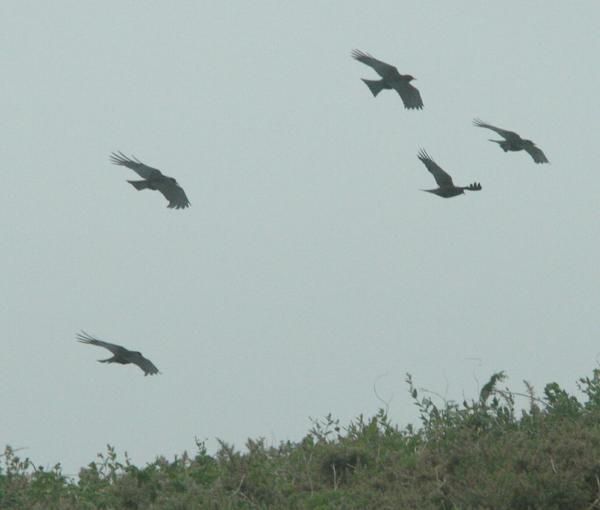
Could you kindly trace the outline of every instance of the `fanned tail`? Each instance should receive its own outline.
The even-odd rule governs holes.
[[[498,144],[506,153],[508,150],[509,143],[507,141],[503,140],[500,141],[498,140],[487,139],[490,141]]]
[[[380,91],[384,88],[383,84],[383,80],[372,80],[362,79],[363,82],[368,86],[374,97],[376,97]]]
[[[150,187],[148,181],[143,180],[141,181],[129,181],[128,179],[127,183],[128,182],[138,190],[141,190],[146,189]]]

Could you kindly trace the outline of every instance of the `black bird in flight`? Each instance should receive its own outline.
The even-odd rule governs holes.
[[[510,151],[516,151],[525,150],[533,159],[535,163],[549,163],[549,162],[542,150],[536,146],[534,142],[530,140],[521,138],[517,133],[499,128],[484,122],[477,118],[473,120],[473,124],[478,127],[486,128],[494,131],[505,139],[501,141],[497,140],[488,140],[493,142],[498,143],[505,152]]]
[[[383,89],[394,89],[400,96],[406,109],[423,109],[423,104],[419,90],[409,83],[416,78],[410,75],[401,75],[398,71],[396,67],[376,59],[368,54],[356,49],[352,51],[351,57],[371,67],[381,76],[382,80],[373,80],[361,79],[369,88],[375,97]]]
[[[161,171],[146,165],[141,162],[135,157],[129,158],[120,152],[116,153],[112,152],[110,159],[113,164],[124,166],[133,170],[141,176],[144,180],[138,181],[126,181],[131,184],[138,190],[148,189],[157,190],[162,193],[169,202],[168,208],[172,208],[179,209],[189,207],[190,203],[184,191],[174,178],[163,175]]]
[[[424,149],[421,149],[418,154],[418,157],[423,163],[435,179],[439,187],[437,189],[423,190],[437,195],[441,197],[448,198],[462,194],[464,194],[464,190],[477,191],[481,190],[482,188],[480,183],[473,183],[466,187],[460,186],[455,186],[450,175],[445,172],[441,167],[437,165]]]
[[[114,355],[110,358],[97,361],[105,363],[134,364],[143,370],[145,376],[149,374],[151,375],[159,373],[159,371],[155,365],[138,351],[131,351],[121,346],[99,340],[86,333],[85,331],[82,331],[76,335],[77,340],[83,343],[103,347],[109,350]]]

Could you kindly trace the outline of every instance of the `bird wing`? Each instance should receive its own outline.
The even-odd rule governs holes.
[[[400,96],[404,104],[405,108],[410,109],[423,109],[423,102],[419,90],[415,87],[409,83],[396,83],[394,88]]]
[[[115,355],[115,356],[123,353],[128,351],[126,349],[118,345],[107,342],[105,342],[95,338],[82,330],[81,332],[76,335],[77,341],[84,343],[103,347],[107,349]]]
[[[499,128],[492,125],[484,122],[477,118],[473,120],[473,124],[478,127],[483,127],[494,131],[507,140],[521,140],[521,137],[517,133]]]
[[[158,368],[149,360],[142,355],[141,354],[131,361],[142,369],[145,375],[151,374],[151,375],[159,373]]]
[[[166,179],[154,184],[157,190],[161,192],[169,202],[168,208],[174,208],[179,209],[189,207],[190,203],[183,189],[175,182]]]
[[[549,162],[542,150],[533,144],[532,144],[525,147],[524,149],[533,159],[537,163],[547,163]]]
[[[421,149],[418,154],[418,157],[423,163],[429,171],[434,177],[437,183],[441,187],[449,187],[453,186],[453,182],[451,176],[444,171],[441,167],[434,162],[424,149]]]
[[[359,50],[356,49],[352,51],[351,56],[355,59],[371,67],[383,78],[388,76],[392,73],[398,73],[397,67],[386,63],[375,58],[370,55]]]
[[[133,170],[145,179],[157,178],[163,175],[158,169],[146,165],[133,156],[130,158],[126,156],[121,152],[113,152],[110,157],[111,162],[117,165],[124,166]]]

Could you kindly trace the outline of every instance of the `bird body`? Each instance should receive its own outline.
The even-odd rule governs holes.
[[[376,59],[370,55],[359,50],[354,49],[351,55],[353,58],[373,68],[381,78],[381,80],[373,80],[361,79],[369,88],[375,98],[382,89],[392,89],[397,91],[407,109],[423,109],[423,104],[419,90],[409,83],[415,79],[412,75],[401,75],[396,67]]]
[[[481,184],[476,182],[473,183],[468,186],[456,186],[453,182],[452,177],[441,168],[427,153],[424,149],[421,149],[418,154],[418,158],[426,167],[433,176],[439,187],[434,189],[422,190],[444,198],[449,198],[463,194],[464,194],[465,190],[478,191],[482,189]]]
[[[110,158],[112,163],[117,165],[124,166],[133,170],[141,176],[144,180],[138,181],[127,181],[138,190],[150,189],[159,191],[169,201],[168,208],[174,208],[179,209],[189,207],[190,203],[184,191],[174,178],[165,175],[158,169],[147,166],[134,157],[129,158],[120,152],[118,153],[112,153]]]
[[[84,331],[75,335],[79,342],[92,345],[103,347],[109,350],[113,355],[112,357],[97,361],[104,363],[117,363],[125,365],[134,363],[144,371],[144,375],[152,375],[160,372],[155,365],[138,351],[132,351],[118,345],[96,339]]]
[[[473,124],[478,127],[486,128],[496,132],[504,138],[504,140],[488,140],[498,144],[505,152],[514,151],[514,152],[524,150],[531,156],[535,163],[550,163],[541,149],[537,147],[533,141],[523,138],[515,132],[510,131],[499,128],[484,122],[479,119],[474,119]]]
[[[466,188],[460,187],[452,186],[450,187],[441,187],[434,189],[426,189],[421,191],[423,191],[431,193],[444,198],[449,198],[460,195],[460,194],[464,194],[464,189]]]

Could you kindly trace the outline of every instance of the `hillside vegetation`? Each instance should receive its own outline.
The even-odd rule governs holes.
[[[555,383],[549,383],[538,397],[530,386],[524,396],[502,387],[504,373],[494,374],[475,400],[437,404],[438,399],[416,389],[408,375],[409,390],[420,412],[421,426],[401,428],[391,423],[384,408],[372,417],[359,417],[344,427],[330,416],[313,422],[313,427],[300,442],[284,442],[275,447],[267,445],[263,439],[249,440],[243,452],[221,441],[217,454],[209,456],[202,442],[197,442],[197,451],[168,460],[162,457],[143,467],[134,466],[127,457],[120,459],[111,446],[93,462],[81,469],[77,479],[66,478],[59,463],[52,470],[42,469],[7,446],[0,460],[0,509],[115,509],[164,510],[210,509],[397,509],[451,510],[468,509],[554,510],[600,509],[600,370],[578,381],[581,397],[570,395]],[[527,410],[516,410],[515,397],[528,397]]]

